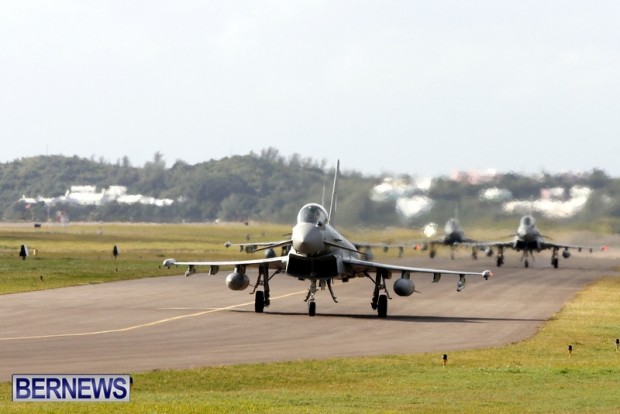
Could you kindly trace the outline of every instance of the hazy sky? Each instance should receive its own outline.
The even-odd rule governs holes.
[[[134,166],[141,166],[159,150],[169,166],[179,159],[191,164],[276,147],[285,158],[295,153],[332,164],[339,157],[344,169],[373,174],[388,171],[413,175],[448,174],[458,169],[534,172],[584,171],[599,167],[615,177],[620,175],[620,4],[617,0],[414,1],[258,1],[172,1],[0,0],[0,163],[41,154],[75,155],[115,162],[127,155]]]

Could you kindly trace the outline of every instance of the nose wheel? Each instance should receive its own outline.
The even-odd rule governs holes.
[[[316,314],[316,302],[313,301],[308,303],[308,315],[312,317],[314,317]]]
[[[528,250],[524,250],[523,253],[522,259],[525,268],[528,268],[530,264],[528,258],[529,256],[534,262],[534,257],[533,252],[532,252]]]
[[[308,316],[316,316],[316,308],[315,295],[317,291],[317,279],[312,279],[310,285],[307,295],[304,301],[308,303]],[[334,302],[338,304],[337,298],[333,292],[332,283],[332,279],[320,279],[319,282],[319,286],[322,291],[327,287]]]

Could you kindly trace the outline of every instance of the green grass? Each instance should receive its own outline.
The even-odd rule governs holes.
[[[284,363],[213,367],[183,371],[161,371],[133,374],[135,382],[130,403],[12,403],[10,383],[0,383],[0,412],[169,413],[228,413],[251,412],[293,413],[425,412],[436,413],[454,412],[471,413],[599,413],[618,412],[620,405],[620,353],[615,350],[614,339],[620,337],[620,278],[607,277],[585,289],[532,338],[516,344],[490,349],[453,352],[449,354],[447,367],[443,367],[440,354],[426,354],[288,362]],[[44,258],[58,244],[46,245],[43,238],[37,241],[42,247],[40,259],[22,261],[15,257],[10,258],[11,266],[26,266],[30,263],[43,263],[38,270],[47,269],[51,276],[74,268],[75,275],[90,271],[94,264],[101,260],[102,274],[88,276],[84,280],[102,281],[111,272],[108,263],[114,259],[103,257],[117,238],[112,237],[101,244],[93,240],[89,229],[83,231],[87,241],[80,243],[79,254],[65,254],[65,258]],[[131,243],[135,231],[121,244],[122,260],[150,266],[151,256],[169,255],[153,248],[159,239],[176,240],[169,248],[185,254],[185,247],[197,256],[209,253],[209,243],[202,243],[202,238],[215,237],[216,229],[209,228],[211,235],[193,230],[184,235],[184,228],[165,228],[171,236],[150,235],[148,229],[142,230],[135,248],[122,249],[125,243]],[[101,258],[89,256],[94,248],[103,252]],[[574,349],[571,357],[566,350],[570,343]],[[229,250],[223,249],[221,254],[231,254]],[[213,242],[213,249],[222,240]],[[114,233],[106,227],[105,233]],[[244,228],[236,230],[242,235]],[[78,260],[71,256],[84,257]]]
[[[259,224],[245,225],[228,223],[224,224],[158,225],[148,224],[98,224],[44,225],[40,230],[26,225],[0,225],[0,294],[20,292],[110,281],[179,274],[183,271],[178,269],[165,269],[160,266],[164,258],[172,257],[187,260],[198,260],[245,259],[262,256],[258,252],[251,256],[234,246],[229,248],[224,247],[224,241],[242,242],[283,240],[290,236],[291,227],[283,225]],[[399,229],[349,232],[354,236],[369,242],[381,242],[406,239],[407,230]],[[20,260],[19,253],[21,244],[27,245],[31,255],[25,260]],[[112,256],[113,245],[119,246],[120,254],[116,260]],[[378,258],[387,254],[380,251],[376,251]],[[386,255],[396,256],[393,250]]]
[[[191,260],[210,258],[217,259],[246,256],[235,248],[226,249],[223,242],[229,239],[245,241],[248,234],[254,239],[282,238],[285,227],[268,225],[252,228],[238,224],[232,225],[182,225],[82,224],[66,226],[44,225],[43,229],[36,229],[23,225],[3,225],[0,229],[0,293],[10,293],[119,280],[165,275],[180,274],[179,269],[165,269],[160,266],[164,258],[176,256]],[[18,254],[22,243],[28,246],[31,255],[25,260],[21,260]],[[112,257],[113,245],[119,246],[120,254],[117,259]],[[255,230],[256,236],[249,232]]]

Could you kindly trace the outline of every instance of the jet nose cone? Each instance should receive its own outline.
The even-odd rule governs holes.
[[[324,249],[323,236],[320,228],[313,224],[309,223],[300,223],[294,227],[292,234],[292,244],[294,249],[299,253],[307,255],[319,254]]]

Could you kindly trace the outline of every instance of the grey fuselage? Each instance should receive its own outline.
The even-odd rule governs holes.
[[[292,228],[292,247],[288,257],[286,273],[292,276],[302,279],[328,279],[342,277],[346,277],[346,270],[341,259],[346,258],[360,259],[360,255],[354,245],[342,236],[334,227],[329,224],[329,218],[325,209],[319,204],[312,203],[304,205],[298,214],[296,225]]]

